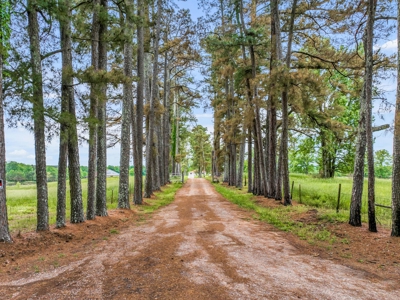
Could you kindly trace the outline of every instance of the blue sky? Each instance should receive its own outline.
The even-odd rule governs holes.
[[[15,161],[30,164],[35,164],[34,139],[32,133],[21,127],[17,128],[6,128],[6,157],[7,161]],[[384,131],[373,134],[376,140],[374,146],[374,150],[386,149],[392,154],[393,135],[389,132]],[[195,110],[194,113],[198,120],[198,124],[206,126],[211,134],[213,125],[212,111],[205,111],[201,108]],[[47,144],[47,165],[57,165],[58,161],[58,140],[56,137],[52,142]],[[396,79],[391,79],[381,83],[381,88],[388,91],[387,95],[390,102],[394,103],[395,99],[395,93],[397,84]],[[194,20],[203,13],[198,8],[197,1],[189,0],[187,1],[179,1],[178,4],[183,8],[190,8]],[[377,115],[377,109],[375,109],[375,125],[388,124],[392,125],[394,116],[393,112],[387,112],[381,115]],[[393,39],[376,45],[375,48],[381,48],[385,53],[390,54],[397,52],[397,40]],[[116,145],[115,147],[108,149],[108,165],[119,165],[119,145]],[[80,157],[81,165],[87,165],[88,157],[88,145],[82,144],[80,148]]]

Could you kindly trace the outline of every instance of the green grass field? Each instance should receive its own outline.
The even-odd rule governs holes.
[[[30,231],[36,229],[36,207],[37,203],[36,198],[36,185],[16,185],[7,187],[7,205],[10,231],[13,233],[20,231]],[[174,183],[166,188],[163,188],[163,192],[157,193],[157,200],[151,200],[151,207],[146,207],[146,211],[151,212],[159,207],[167,204],[173,200],[175,192],[182,185],[178,183]],[[107,209],[113,209],[117,208],[118,194],[118,189],[119,181],[118,177],[109,177],[107,180]],[[50,225],[55,224],[56,218],[57,194],[57,182],[52,182],[48,184],[49,206],[49,211]],[[84,209],[86,213],[87,187],[87,181],[85,178],[82,182]],[[69,220],[70,214],[69,191],[67,191],[67,220]],[[131,177],[129,182],[132,182],[130,190],[133,191],[133,177]]]
[[[300,198],[299,191],[300,190],[299,185],[301,186],[301,202],[310,206],[328,209],[332,210],[336,210],[338,195],[339,184],[341,184],[341,195],[338,219],[343,220],[348,220],[352,187],[352,178],[342,177],[331,179],[327,179],[315,178],[311,176],[303,174],[291,174],[290,179],[290,185],[294,180],[293,199],[299,202]],[[375,184],[376,203],[388,206],[391,206],[391,179],[376,179]],[[391,225],[391,210],[386,208],[376,207],[376,213],[378,224],[389,226]],[[367,222],[367,182],[365,179],[364,184],[363,200],[362,207],[363,221]]]

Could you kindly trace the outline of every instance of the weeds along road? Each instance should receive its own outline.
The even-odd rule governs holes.
[[[222,198],[205,179],[190,179],[178,193],[173,203],[157,212],[149,222],[143,225],[130,227],[100,246],[86,251],[83,258],[48,272],[42,272],[22,278],[11,278],[0,283],[1,299],[203,299],[399,299],[398,281],[383,281],[378,278],[371,278],[370,274],[345,267],[326,260],[300,253],[278,232],[271,227],[248,218],[248,214]]]

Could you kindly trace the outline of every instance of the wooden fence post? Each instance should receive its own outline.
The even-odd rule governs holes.
[[[341,184],[339,184],[338,195],[337,206],[336,210],[337,214],[339,212],[339,208],[341,195]]]
[[[299,202],[302,203],[301,196],[301,184],[299,184]]]
[[[293,198],[293,193],[294,185],[294,181],[292,181],[291,191],[290,196],[292,200]]]

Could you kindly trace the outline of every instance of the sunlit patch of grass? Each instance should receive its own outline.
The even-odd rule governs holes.
[[[145,205],[138,207],[139,211],[141,211],[145,213],[151,213],[160,208],[161,207],[165,206],[173,202],[176,192],[182,187],[182,183],[177,182],[168,185],[164,187],[162,187],[162,191],[156,192],[155,193],[155,199],[144,199],[144,201],[149,205]]]
[[[326,179],[316,178],[310,175],[300,174],[291,174],[290,177],[291,186],[294,181],[293,200],[300,201],[300,184],[301,188],[301,202],[305,205],[326,209],[321,217],[327,220],[343,222],[348,222],[353,180],[349,177],[339,177]],[[391,179],[380,179],[376,178],[375,183],[376,203],[388,206],[391,206]],[[388,227],[391,223],[391,210],[386,208],[376,207],[377,223]],[[367,222],[367,180],[365,179],[363,188],[362,211],[362,216],[363,222]],[[339,189],[339,184],[341,184],[341,193],[339,209],[339,214],[336,213],[336,209]]]
[[[272,208],[268,207],[268,208],[257,205],[254,201],[254,195],[218,184],[214,184],[216,189],[224,198],[246,209],[256,212],[255,218],[259,220],[264,221],[283,231],[291,232],[298,236],[300,239],[308,241],[311,244],[315,244],[316,241],[326,241],[332,244],[336,242],[336,237],[333,235],[325,228],[311,224],[307,224],[300,221],[296,221],[291,218],[292,213],[300,214],[306,212],[311,208],[306,206],[279,206]]]
[[[7,203],[9,226],[10,230],[12,233],[20,231],[31,231],[36,229],[37,200],[36,185],[21,185],[7,186]],[[117,208],[118,197],[119,177],[109,177],[107,180],[107,209],[113,209]],[[48,187],[49,224],[52,225],[56,223],[57,193],[57,182],[49,182]],[[86,210],[87,196],[87,179],[82,179],[82,196],[84,209]],[[66,219],[70,220],[70,210],[69,191],[69,184],[67,181]],[[133,177],[131,177],[129,182],[132,182],[130,189],[133,190]]]

